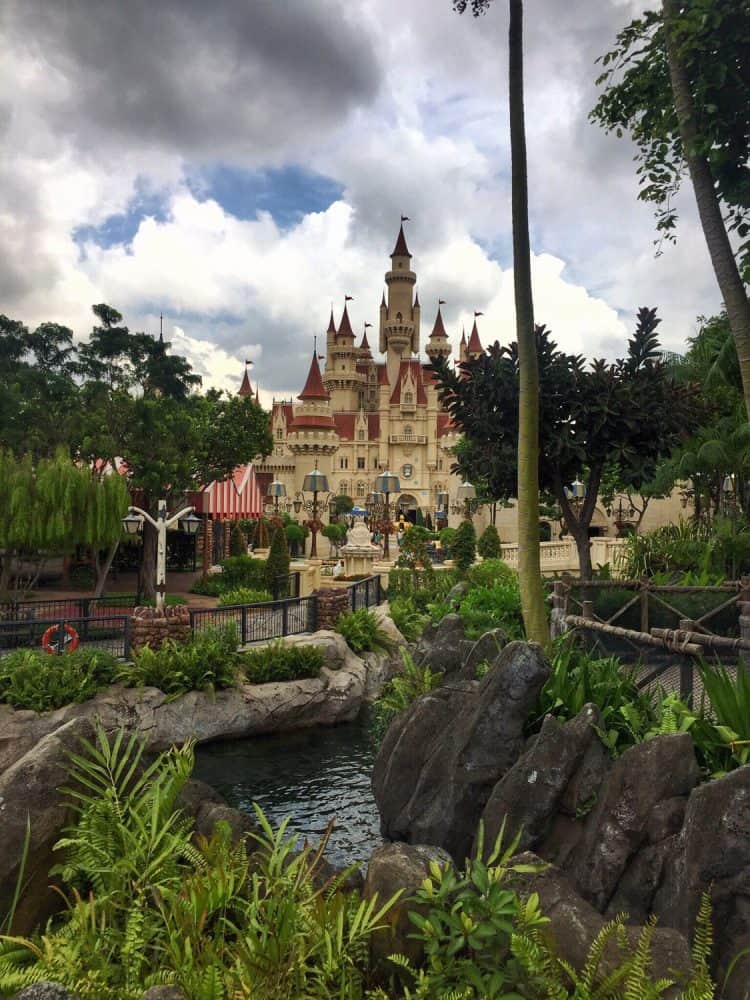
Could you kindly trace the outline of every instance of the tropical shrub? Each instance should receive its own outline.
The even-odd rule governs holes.
[[[0,658],[0,701],[17,708],[42,712],[56,709],[71,703],[80,703],[89,699],[114,681],[119,665],[118,660],[107,652],[88,648],[81,648],[58,656],[51,656],[38,649],[20,649]]]
[[[509,565],[499,558],[487,558],[481,563],[474,564],[469,571],[467,578],[470,585],[491,587],[497,584],[513,584],[518,585],[518,574]]]
[[[517,579],[512,579],[505,583],[497,583],[492,586],[472,586],[460,600],[459,613],[464,624],[467,638],[476,640],[485,632],[495,628],[502,628],[510,639],[518,639],[524,636],[519,587]]]
[[[691,520],[662,526],[645,534],[628,536],[618,556],[618,567],[623,576],[631,579],[652,578],[658,575],[663,577],[665,582],[679,582],[685,574],[698,571],[705,583],[719,582],[729,577],[735,578],[750,569],[750,528],[743,524],[733,524],[729,518],[715,517],[711,523]]]
[[[423,526],[414,525],[410,529],[406,530],[400,543],[398,565],[413,568],[420,567],[429,574],[433,570],[427,549],[427,545],[430,538],[430,532]]]
[[[212,574],[203,579],[199,578],[191,585],[190,592],[204,596],[219,597],[224,590],[226,586],[222,581],[220,575],[216,574]]]
[[[230,557],[239,557],[247,555],[247,539],[239,524],[240,523],[234,522],[231,529],[229,546],[230,552]]]
[[[382,738],[393,720],[420,696],[433,690],[441,684],[443,677],[442,672],[432,672],[428,666],[421,667],[416,665],[412,655],[407,650],[401,649],[403,671],[388,682],[372,707],[371,728],[377,737]]]
[[[149,686],[158,688],[173,698],[192,690],[210,691],[233,686],[235,682],[238,639],[236,629],[232,627],[220,630],[209,629],[196,633],[187,641],[183,642],[167,639],[157,651],[145,646],[134,653],[132,664],[123,664],[118,673],[118,678],[128,686],[135,687]]]
[[[724,666],[703,664],[699,671],[705,693],[710,703],[710,713],[715,739],[714,748],[720,748],[725,758],[723,767],[711,769],[721,772],[747,764],[750,759],[750,674],[740,661],[736,668],[734,678]]]
[[[501,551],[501,545],[499,535],[496,528],[493,524],[489,524],[484,530],[477,543],[477,550],[479,555],[485,559],[496,559],[500,557]]]
[[[275,640],[264,647],[240,654],[238,660],[240,668],[249,683],[258,684],[287,681],[317,677],[326,660],[320,648],[310,645],[286,643],[282,640]]]
[[[450,551],[452,545],[455,538],[457,529],[449,527],[445,527],[439,531],[439,538],[442,546]]]
[[[456,530],[456,534],[450,547],[450,554],[456,568],[464,575],[474,563],[476,556],[476,533],[473,523],[469,520],[463,520]]]
[[[356,611],[343,614],[339,617],[335,625],[335,631],[342,635],[351,649],[358,654],[369,651],[390,652],[394,646],[393,641],[382,627],[376,615],[369,608],[363,608]]]
[[[441,569],[432,571],[400,569],[396,568],[390,571],[388,592],[389,600],[399,597],[407,597],[413,600],[419,611],[425,612],[429,603],[444,599],[460,578],[458,571]]]
[[[161,753],[153,763],[144,767],[142,743],[119,732],[111,742],[99,727],[94,744],[84,742],[82,753],[73,756],[69,772],[76,791],[70,793],[79,818],[55,846],[61,860],[56,869],[68,904],[64,913],[42,933],[0,942],[0,994],[8,995],[34,982],[55,981],[72,990],[83,1000],[136,1000],[151,986],[171,984],[195,1000],[253,997],[284,1000],[364,997],[367,984],[369,940],[397,896],[383,905],[340,890],[344,875],[320,885],[314,878],[328,838],[316,850],[298,845],[298,837],[286,835],[286,822],[275,832],[256,806],[260,832],[234,845],[228,824],[219,823],[212,837],[192,839],[191,825],[177,808],[177,798],[192,770],[192,746]],[[248,850],[253,850],[252,866],[248,866]]]
[[[242,605],[269,602],[273,599],[271,594],[266,590],[259,590],[243,587],[239,587],[232,590],[225,591],[219,595],[218,606],[225,606]]]
[[[396,626],[408,642],[417,642],[421,636],[425,626],[429,620],[429,615],[420,611],[415,600],[410,597],[395,597],[389,603],[390,615]]]

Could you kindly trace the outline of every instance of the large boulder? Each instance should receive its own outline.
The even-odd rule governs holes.
[[[73,719],[46,736],[0,776],[0,829],[3,833],[0,848],[0,914],[7,914],[13,897],[26,844],[27,854],[23,874],[24,888],[13,922],[13,933],[27,935],[38,923],[60,908],[60,896],[50,888],[49,870],[56,861],[52,849],[64,829],[75,817],[70,798],[58,789],[69,783],[68,754],[79,751],[81,738],[92,739],[93,725],[87,719]]]
[[[531,852],[526,852],[515,857],[513,863],[540,867],[536,872],[513,873],[510,884],[524,898],[538,892],[542,912],[550,920],[544,932],[557,955],[579,969],[583,967],[592,944],[606,923],[605,918],[578,894],[570,880],[562,873]],[[674,929],[658,926],[653,933],[651,951],[652,958],[651,971],[654,978],[667,977],[688,978],[691,968],[690,952],[686,938]],[[611,972],[623,959],[614,937],[610,938],[603,955],[600,968],[605,973]],[[635,949],[642,928],[629,925],[625,931],[629,946]],[[679,994],[675,991],[664,996],[675,997]]]
[[[448,614],[436,625],[428,624],[424,630],[416,651],[415,659],[419,666],[428,668],[434,673],[441,673],[448,677],[459,673],[469,647],[462,619],[458,614]]]
[[[647,841],[647,832],[656,806],[665,800],[687,795],[697,784],[699,775],[692,738],[686,733],[653,738],[630,748],[614,764],[593,808],[586,818],[584,832],[565,868],[571,874],[581,894],[601,912],[605,910],[630,860]]]
[[[486,662],[491,667],[496,661],[500,653],[508,641],[506,633],[499,627],[486,632],[470,647],[468,654],[464,657],[460,672],[460,678],[469,680],[475,679],[477,669],[481,664]]]
[[[520,850],[535,848],[548,832],[568,783],[582,761],[591,741],[599,742],[595,729],[600,722],[599,713],[593,705],[589,705],[573,719],[563,724],[550,716],[545,718],[540,732],[530,747],[507,772],[494,787],[482,814],[485,849],[489,854],[504,822],[505,826],[505,843],[518,835]]]
[[[524,724],[550,671],[540,646],[517,642],[505,646],[496,664],[481,682],[453,681],[420,698],[392,723],[383,741],[373,771],[373,788],[381,819],[381,832],[385,838],[413,843],[429,843],[445,848],[459,863],[469,854],[479,819],[495,784],[513,766],[522,750]]]
[[[186,1000],[185,994],[179,987],[164,985],[162,986],[154,986],[150,988],[141,996],[140,1000]]]
[[[387,927],[374,935],[371,943],[373,963],[384,980],[394,972],[394,966],[387,961],[390,954],[406,954],[413,963],[418,963],[423,956],[421,946],[410,937],[415,928],[407,913],[416,909],[409,899],[429,874],[430,863],[434,861],[441,865],[451,864],[450,856],[444,851],[434,846],[393,843],[376,848],[369,861],[363,891],[364,898],[370,900],[377,894],[378,906],[383,905],[399,891],[401,896],[391,909],[385,919]]]
[[[78,994],[72,992],[62,985],[47,981],[31,984],[14,995],[13,1000],[79,1000]]]
[[[714,949],[720,983],[733,958],[750,946],[750,766],[745,766],[721,778],[705,783],[693,791],[687,802],[683,826],[665,863],[664,880],[655,898],[653,908],[660,920],[687,935],[692,932],[703,892],[710,892],[715,943]],[[746,955],[739,959],[723,995],[728,1000],[744,1000],[750,977],[750,957]]]

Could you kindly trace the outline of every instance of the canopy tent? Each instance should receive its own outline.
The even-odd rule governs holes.
[[[191,496],[191,501],[196,508],[197,513],[207,515],[218,520],[235,520],[245,518],[258,518],[263,514],[264,498],[262,490],[252,464],[235,468],[233,475],[222,481],[214,481]]]

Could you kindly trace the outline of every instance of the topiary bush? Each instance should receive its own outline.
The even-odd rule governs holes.
[[[238,522],[234,522],[231,530],[229,547],[230,553],[230,557],[238,557],[247,555],[247,539]]]
[[[457,529],[449,527],[445,527],[439,531],[439,539],[442,546],[450,552],[451,547],[455,538]]]
[[[491,523],[484,530],[477,543],[477,550],[479,555],[485,559],[496,559],[500,557],[501,551],[501,545],[499,535],[495,526]]]
[[[278,682],[317,677],[325,662],[324,655],[320,648],[310,645],[292,644],[286,643],[282,640],[277,640],[262,648],[243,653],[239,657],[239,666],[248,682],[254,684]]]
[[[287,582],[284,578],[288,577],[290,566],[289,550],[286,535],[283,530],[277,530],[274,534],[267,560],[265,566],[265,588],[273,594],[277,599],[287,594]]]
[[[194,634],[186,643],[167,639],[157,651],[145,646],[134,654],[132,664],[126,664],[118,671],[118,679],[130,687],[154,686],[174,698],[191,690],[210,691],[233,686],[235,682],[238,638],[234,626],[220,630],[210,629]]]
[[[117,659],[107,652],[88,648],[80,648],[72,652],[51,656],[38,649],[20,649],[0,658],[0,701],[18,709],[28,709],[38,712],[50,711],[72,703],[83,703],[114,681],[119,667]]]
[[[235,588],[235,589],[221,593],[219,597],[218,606],[231,606],[264,603],[271,602],[273,599],[271,594],[266,590],[260,590],[248,588]]]
[[[481,563],[475,564],[469,571],[467,579],[470,585],[490,587],[500,583],[518,585],[518,579],[517,572],[500,559],[486,559]]]
[[[383,629],[374,613],[367,608],[363,608],[356,611],[341,615],[336,622],[335,631],[342,635],[352,650],[357,654],[370,651],[390,652],[394,647],[393,641]]]
[[[233,589],[240,587],[248,587],[252,589],[265,589],[266,560],[252,558],[246,554],[241,556],[229,557],[221,562],[222,573],[210,578],[219,580],[219,586],[221,591]]]
[[[456,534],[450,547],[450,553],[455,566],[462,574],[466,573],[476,560],[476,534],[473,522],[464,519],[456,530]]]

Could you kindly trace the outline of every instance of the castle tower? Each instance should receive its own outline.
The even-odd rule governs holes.
[[[333,326],[332,317],[328,327],[335,330],[334,334],[327,333],[327,338],[331,336],[332,342],[328,349],[324,380],[325,386],[332,396],[332,407],[334,412],[342,410],[348,411],[357,409],[364,398],[367,380],[366,375],[356,369],[359,355],[359,348],[355,347],[355,336],[348,313],[347,302],[350,298],[347,296],[338,330]]]
[[[466,339],[465,334],[465,329],[462,329],[462,335],[459,347],[459,355],[458,360],[459,364],[465,362],[468,358],[468,352]]]
[[[287,429],[288,448],[296,458],[296,471],[298,480],[318,464],[322,472],[331,474],[331,459],[338,447],[338,438],[331,412],[331,397],[323,382],[318,361],[317,348],[314,348],[311,364],[305,385],[298,397],[301,404],[294,409],[293,421]]]
[[[333,314],[333,307],[331,307],[330,317],[328,327],[326,331],[326,370],[331,360],[334,347],[336,334],[337,333]]]
[[[402,356],[408,357],[419,352],[420,324],[420,309],[418,299],[413,300],[413,292],[417,277],[410,264],[411,257],[401,223],[395,246],[391,256],[391,269],[384,275],[388,292],[387,303],[384,295],[380,310],[380,326],[379,349],[385,354],[389,378],[392,384],[396,382]]]
[[[241,385],[238,391],[238,395],[242,397],[248,396],[252,397],[253,393],[252,387],[248,375],[248,364],[246,363]]]
[[[426,352],[431,361],[439,357],[447,358],[451,354],[452,350],[444,325],[440,308],[442,301],[438,303],[438,310],[434,325],[426,346]]]

